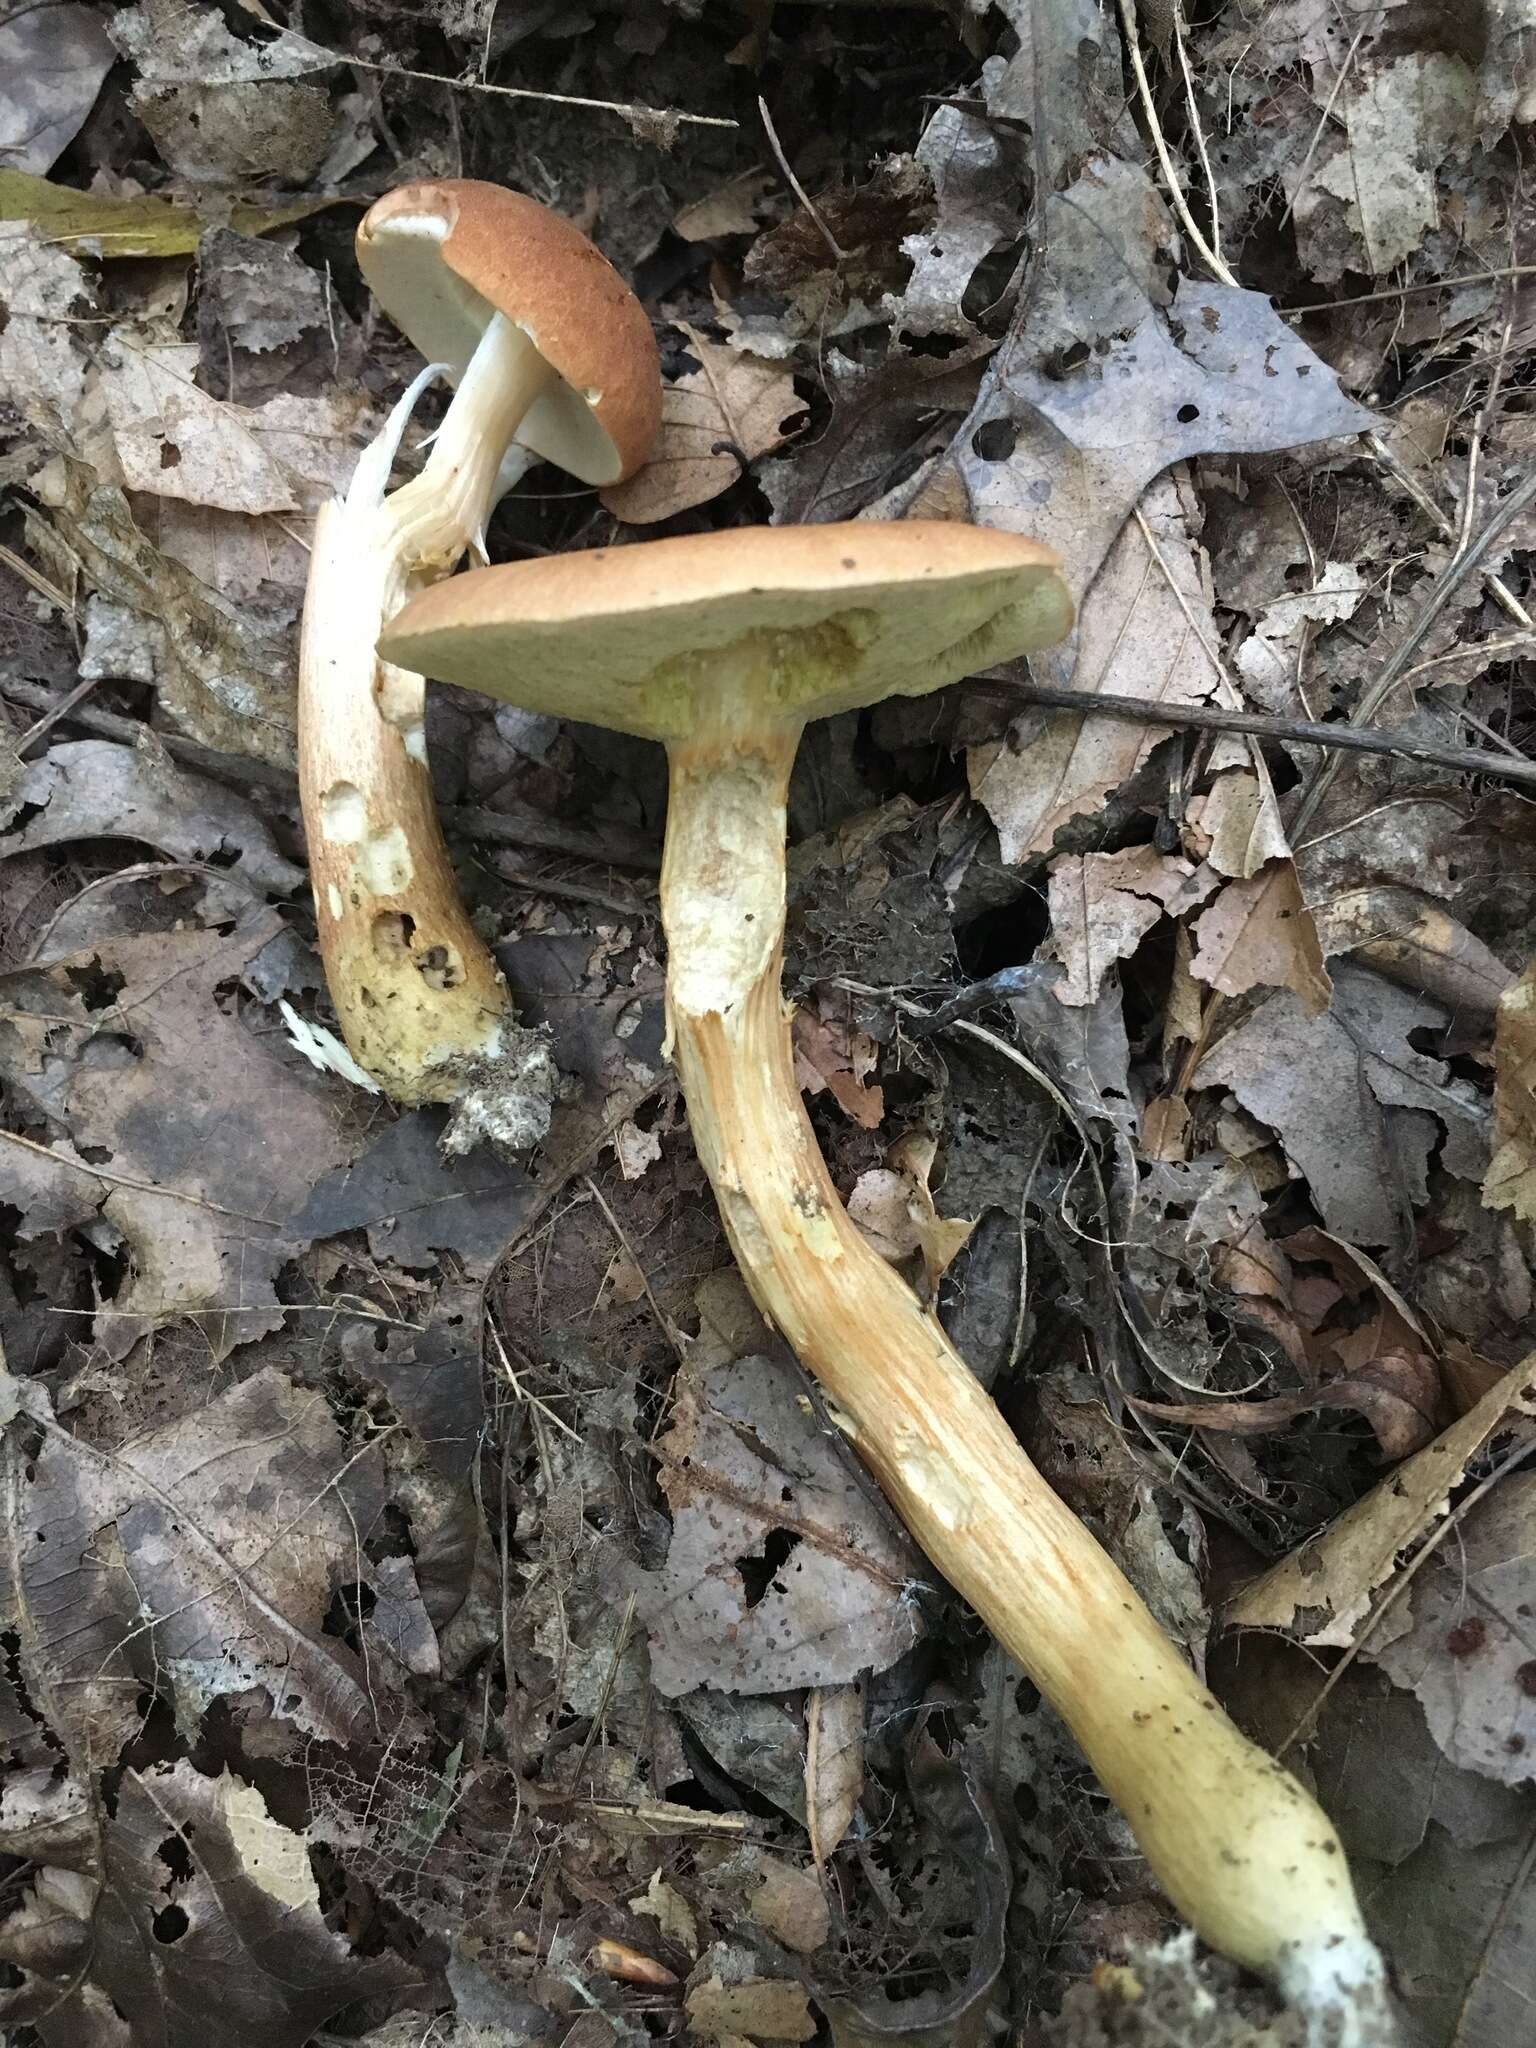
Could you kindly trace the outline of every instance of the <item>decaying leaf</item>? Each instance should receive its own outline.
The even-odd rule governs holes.
[[[71,343],[70,318],[95,303],[92,282],[74,258],[50,242],[42,232],[28,224],[0,225],[0,300],[8,315],[0,336],[0,384],[9,403],[54,444],[62,438],[85,386],[85,365]]]
[[[0,159],[16,170],[35,174],[47,171],[72,141],[90,111],[116,55],[100,14],[87,5],[70,4],[37,11],[16,8],[0,26],[0,75],[6,82],[0,101]]]
[[[979,264],[995,249],[1015,237],[1020,219],[1022,158],[1018,142],[1007,126],[951,104],[935,107],[913,157],[932,180],[936,212],[932,221],[903,240],[902,251],[912,260],[912,272],[903,290],[891,298],[896,336],[940,334],[969,337],[974,329],[962,306]]]
[[[1311,910],[1323,956],[1347,954],[1399,985],[1426,995],[1461,1017],[1492,1018],[1514,977],[1494,952],[1448,912],[1412,888],[1382,884],[1330,894]]]
[[[0,1142],[0,1186],[24,1168],[30,1184],[44,1172],[127,1243],[132,1273],[97,1323],[98,1340],[112,1356],[123,1357],[140,1334],[184,1315],[196,1316],[217,1358],[281,1322],[274,1275],[301,1248],[286,1225],[319,1177],[347,1156],[334,1096],[317,1076],[286,1060],[218,995],[283,930],[279,918],[258,910],[228,933],[196,929],[115,941],[4,978],[0,1067],[11,1089],[73,1142],[38,1151]],[[33,1206],[22,1229],[29,1234],[55,1226]],[[79,1162],[83,1147],[99,1174]]]
[[[173,858],[198,863],[237,864],[239,874],[251,887],[285,895],[299,887],[304,874],[279,853],[267,824],[253,804],[227,788],[182,770],[150,745],[139,750],[99,739],[60,742],[28,764],[0,807],[0,822],[8,822],[24,809],[32,813],[17,829],[0,837],[0,858],[82,838],[106,837],[141,840]]]
[[[164,257],[191,254],[196,248],[206,222],[194,206],[155,195],[127,197],[81,191],[20,170],[0,170],[0,222],[30,222],[50,241],[88,257],[115,258]],[[335,201],[322,196],[268,206],[238,199],[229,207],[219,206],[212,225],[227,212],[228,224],[242,234],[258,234],[303,219]]]
[[[1495,1033],[1495,1151],[1484,1185],[1484,1202],[1491,1208],[1512,1210],[1524,1222],[1536,1221],[1536,965],[1534,961],[1517,982],[1504,991],[1499,1001]]]
[[[1348,1647],[1375,1594],[1392,1575],[1399,1556],[1441,1520],[1469,1464],[1510,1420],[1536,1416],[1536,1356],[1534,1352],[1495,1385],[1470,1411],[1395,1470],[1325,1530],[1246,1587],[1228,1604],[1224,1619],[1236,1626],[1286,1629],[1310,1645]]]
[[[1312,1017],[1289,989],[1273,995],[1206,1054],[1195,1074],[1197,1084],[1229,1086],[1248,1110],[1277,1133],[1329,1229],[1352,1244],[1389,1247],[1399,1255],[1410,1237],[1414,1204],[1424,1199],[1429,1149],[1444,1126],[1444,1165],[1466,1178],[1481,1178],[1486,1150],[1486,1111],[1470,1085],[1452,1078],[1444,1063],[1414,1049],[1409,1034],[1445,1024],[1445,1013],[1360,968],[1340,964],[1335,973],[1331,1008]]]
[[[1211,655],[1218,638],[1178,485],[1166,478],[1151,485],[1141,505],[1147,532],[1135,520],[1123,526],[1081,603],[1074,687],[1180,704],[1203,702],[1220,686],[1220,671]],[[972,795],[984,806],[998,831],[1004,860],[1013,862],[1050,849],[1060,828],[1073,818],[1100,809],[1105,796],[1131,776],[1168,735],[1156,728],[1094,718],[1088,713],[1025,710],[1013,723],[1005,739],[968,749],[967,768]]]
[[[1461,1522],[1453,1554],[1443,1545],[1418,1575],[1388,1627],[1373,1636],[1365,1651],[1397,1684],[1411,1688],[1422,1703],[1434,1738],[1452,1763],[1517,1786],[1536,1776],[1536,1648],[1528,1621],[1536,1608],[1536,1475],[1510,1473]]]
[[[1309,1015],[1318,1016],[1327,1009],[1331,987],[1311,913],[1303,901],[1294,865],[1288,858],[1272,861],[1250,879],[1228,881],[1217,898],[1203,911],[1194,928],[1198,949],[1191,963],[1192,974],[1228,995],[1243,995],[1259,985],[1292,989]]]
[[[797,1686],[841,1684],[894,1661],[916,1641],[919,1618],[904,1596],[916,1563],[914,1555],[861,1489],[808,1399],[802,1374],[785,1359],[759,1355],[722,1367],[686,1368],[679,1378],[671,1427],[659,1443],[662,1486],[673,1511],[673,1530],[665,1567],[640,1576],[638,1610],[649,1631],[654,1683],[669,1698],[704,1684],[729,1692],[771,1692]]]
[[[1045,257],[1035,287],[1024,296],[1015,326],[990,364],[977,400],[942,461],[901,507],[916,515],[932,504],[985,525],[1031,534],[1059,549],[1075,589],[1089,588],[1118,532],[1148,484],[1170,464],[1197,454],[1255,452],[1369,429],[1374,417],[1341,393],[1336,377],[1279,317],[1263,294],[1181,278],[1169,304],[1154,277],[1158,244],[1167,239],[1168,221],[1143,171],[1100,157],[1070,189],[1046,201]],[[1080,663],[1073,643],[1036,660],[1053,681],[1071,682]]]
[[[1435,170],[1469,129],[1475,105],[1475,77],[1464,57],[1432,50],[1409,52],[1384,65],[1351,65],[1330,96],[1332,117],[1322,129],[1302,184],[1298,164],[1289,195],[1310,274],[1322,282],[1337,278],[1346,266],[1337,238],[1326,231],[1341,211],[1353,244],[1349,267],[1382,276],[1417,249],[1439,220]]]
[[[1129,957],[1166,911],[1181,909],[1199,900],[1199,888],[1192,889],[1193,864],[1145,845],[1114,853],[1063,857],[1053,865],[1049,885],[1051,932],[1045,953],[1063,964],[1066,976],[1052,987],[1057,1000],[1072,1006],[1096,1001],[1104,975],[1117,960]]]
[[[700,2039],[728,2048],[739,2041],[775,2043],[811,2041],[819,2031],[803,1987],[791,1981],[751,1976],[727,1985],[715,1974],[690,1990],[685,2001],[689,2024]]]
[[[1226,1435],[1262,1435],[1284,1428],[1299,1417],[1326,1408],[1351,1409],[1370,1422],[1383,1458],[1396,1462],[1422,1447],[1434,1435],[1434,1418],[1439,1405],[1439,1379],[1432,1363],[1416,1353],[1397,1353],[1370,1361],[1357,1372],[1330,1379],[1318,1389],[1260,1399],[1177,1403],[1136,1399],[1135,1404],[1143,1413],[1172,1424],[1213,1430]]]
[[[737,480],[746,464],[784,444],[786,427],[807,409],[805,400],[796,395],[792,373],[781,364],[765,362],[710,341],[685,324],[681,327],[700,365],[665,387],[659,435],[647,463],[634,477],[599,493],[606,509],[629,524],[647,525],[712,499]]]
[[[806,1702],[805,1803],[812,1858],[818,1870],[835,1851],[851,1824],[865,1784],[865,1697],[861,1682],[812,1687]]]
[[[341,2006],[401,1989],[413,1981],[410,1967],[388,1953],[365,1958],[326,1924],[304,1840],[272,1819],[259,1792],[226,1770],[210,1778],[184,1760],[126,1772],[103,1845],[99,1892],[84,1874],[48,1867],[33,1878],[20,1910],[0,1926],[0,1953],[26,1961],[21,1988],[0,1993],[0,2010],[16,2021],[33,2019],[45,2041],[113,2044],[152,2039],[184,2048],[208,2036],[209,1997],[217,1986],[219,2038],[234,2048],[300,2048]],[[51,1951],[35,1941],[41,1927],[49,1927]]]
[[[877,1129],[884,1116],[884,1100],[880,1085],[867,1080],[876,1065],[879,1050],[874,1040],[851,1024],[844,1010],[833,1008],[829,1016],[820,1009],[797,1008],[792,1024],[796,1082],[810,1096],[828,1091],[847,1116],[865,1129]]]
[[[923,1298],[932,1301],[940,1279],[970,1239],[976,1219],[946,1218],[938,1214],[929,1180],[937,1153],[936,1141],[924,1131],[910,1131],[897,1140],[887,1152],[887,1165],[863,1173],[850,1193],[847,1206],[850,1217],[883,1257],[898,1265],[915,1254],[921,1255]]]
[[[365,1659],[325,1627],[333,1595],[342,1586],[367,1584],[374,1570],[363,1549],[383,1510],[379,1452],[351,1453],[322,1394],[302,1389],[270,1368],[165,1427],[130,1437],[112,1453],[98,1452],[51,1424],[35,1460],[10,1447],[11,1528],[4,1555],[4,1594],[10,1622],[21,1635],[29,1696],[44,1707],[73,1754],[107,1769],[142,1724],[141,1693],[162,1694],[189,1741],[210,1702],[259,1688],[274,1719],[327,1741],[369,1743],[409,1729],[414,1717],[403,1696],[372,1691]]]
[[[80,574],[88,584],[142,620],[153,651],[160,703],[186,734],[215,749],[291,767],[294,759],[295,669],[291,651],[258,614],[232,603],[151,543],[119,488],[95,484],[83,466],[68,464],[49,495],[50,512],[29,519],[29,538],[44,561],[57,564],[68,582]]]
[[[331,136],[331,114],[325,89],[296,81],[334,65],[328,53],[285,30],[258,45],[240,42],[216,12],[189,15],[172,0],[144,0],[119,13],[113,23],[114,39],[139,72],[130,99],[167,163],[189,182],[238,185],[277,174],[301,185],[322,163]]]
[[[134,491],[216,509],[251,514],[313,510],[321,499],[344,488],[355,462],[351,433],[362,417],[356,404],[329,396],[303,399],[281,394],[255,410],[225,403],[200,390],[194,381],[200,353],[195,343],[145,341],[116,327],[102,341],[93,396],[103,415],[105,438],[85,425],[81,441],[101,479]]]

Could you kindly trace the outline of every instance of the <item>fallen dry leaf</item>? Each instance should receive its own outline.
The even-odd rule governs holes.
[[[0,806],[0,822],[8,823],[23,809],[32,812],[17,830],[0,837],[0,858],[84,838],[139,839],[174,859],[233,867],[254,890],[289,895],[303,883],[304,872],[280,855],[269,827],[254,805],[227,787],[182,770],[156,749],[146,728],[146,747],[137,749],[101,740],[60,741],[26,767]]]
[[[1139,523],[1130,521],[1122,528],[1080,605],[1073,686],[1088,696],[1099,690],[1177,704],[1201,703],[1217,690],[1221,673],[1208,652],[1218,641],[1178,486],[1171,478],[1153,483],[1142,500],[1142,513],[1162,563],[1160,568]],[[1168,734],[1157,728],[1093,718],[1087,701],[1083,712],[1027,711],[1014,721],[1005,740],[971,747],[966,755],[969,786],[998,831],[1004,861],[1015,862],[1051,848],[1058,830],[1072,818],[1099,810],[1106,795],[1128,779]]]
[[[1064,856],[1052,866],[1048,890],[1051,930],[1042,953],[1061,962],[1066,974],[1052,989],[1062,1004],[1083,1005],[1096,1002],[1104,976],[1116,961],[1129,957],[1166,911],[1181,909],[1199,900],[1200,890],[1190,888],[1195,871],[1191,862],[1143,845],[1117,853]]]
[[[1292,989],[1308,1013],[1316,1017],[1327,1010],[1331,986],[1311,912],[1304,903],[1293,863],[1288,858],[1274,861],[1248,880],[1230,880],[1194,925],[1197,950],[1190,966],[1194,976],[1233,997],[1263,986]]]
[[[625,482],[605,488],[599,495],[606,509],[626,523],[645,525],[707,502],[740,478],[744,464],[783,446],[785,426],[807,410],[807,402],[796,395],[792,373],[781,364],[766,362],[710,341],[685,324],[681,327],[700,365],[664,388],[659,435],[645,467]]]
[[[1070,189],[1046,199],[1043,261],[1010,331],[989,365],[980,394],[939,465],[906,494],[900,509],[919,516],[931,504],[981,524],[1029,534],[1059,549],[1075,589],[1089,588],[1120,529],[1152,479],[1172,464],[1198,454],[1256,452],[1371,428],[1375,417],[1343,395],[1335,376],[1281,319],[1264,294],[1180,277],[1167,310],[1154,301],[1159,245],[1168,240],[1168,219],[1144,171],[1100,156]],[[1035,659],[1052,681],[1071,683],[1080,663],[1072,643]]]
[[[1465,137],[1476,106],[1475,73],[1461,54],[1411,50],[1381,65],[1356,64],[1341,72],[1328,94],[1330,120],[1319,132],[1319,144],[1292,170],[1288,195],[1308,273],[1320,282],[1332,282],[1348,267],[1379,277],[1417,251],[1438,225],[1437,168]]]
[[[295,667],[288,645],[255,614],[229,601],[150,542],[119,488],[98,484],[82,465],[69,463],[39,492],[51,509],[29,517],[28,536],[40,557],[72,583],[77,576],[143,621],[153,655],[160,704],[185,734],[216,750],[291,767],[295,759]]]
[[[812,1858],[819,1870],[845,1837],[863,1792],[865,1777],[865,1703],[862,1683],[813,1687],[806,1700],[805,1802]]]
[[[1196,1086],[1227,1085],[1250,1112],[1276,1132],[1329,1229],[1352,1244],[1389,1247],[1398,1256],[1410,1239],[1414,1204],[1424,1199],[1429,1150],[1444,1124],[1443,1165],[1465,1178],[1481,1179],[1486,1151],[1486,1110],[1471,1085],[1452,1078],[1444,1063],[1414,1049],[1409,1034],[1444,1025],[1446,1013],[1360,968],[1342,963],[1335,974],[1332,1007],[1312,1017],[1289,989],[1271,996],[1205,1055],[1195,1073]]]
[[[96,1338],[113,1357],[123,1357],[141,1334],[184,1316],[195,1317],[217,1358],[283,1321],[274,1285],[277,1271],[302,1248],[287,1224],[319,1177],[348,1157],[336,1092],[253,1030],[219,995],[284,928],[275,914],[258,909],[229,932],[190,930],[113,941],[4,977],[0,1067],[12,1091],[70,1141],[29,1150],[0,1138],[0,1187],[21,1176],[31,1200],[22,1230],[28,1235],[60,1225],[36,1204],[41,1178],[70,1204],[70,1223],[91,1215],[121,1234],[132,1253],[130,1274],[96,1323]]]
[[[1532,1353],[1486,1394],[1475,1407],[1394,1471],[1326,1528],[1237,1594],[1223,1614],[1229,1626],[1283,1629],[1310,1645],[1348,1647],[1369,1609],[1373,1595],[1393,1574],[1400,1553],[1432,1529],[1449,1508],[1451,1495],[1470,1463],[1514,1417],[1536,1417],[1536,1353]]]
[[[91,109],[117,55],[101,15],[88,5],[69,4],[45,10],[13,9],[0,25],[0,77],[5,78],[5,91],[0,97],[0,159],[13,169],[36,174],[46,172],[74,139]]]
[[[843,1010],[834,1009],[831,1017],[804,1006],[794,1012],[792,1031],[796,1084],[807,1094],[830,1093],[846,1115],[863,1128],[876,1129],[884,1117],[884,1100],[880,1085],[867,1082],[878,1058],[878,1047],[872,1037],[851,1025]]]
[[[272,1819],[259,1792],[226,1769],[209,1777],[184,1759],[125,1772],[104,1835],[96,1883],[79,1871],[48,1867],[33,1873],[19,1907],[0,1928],[0,1954],[24,1965],[22,1986],[0,1993],[0,2013],[37,2020],[46,2040],[120,2044],[132,2041],[188,2042],[206,2031],[210,1986],[218,1985],[218,2036],[226,2043],[301,2048],[343,2006],[404,1991],[416,1973],[393,1954],[362,1956],[325,1922],[304,1839]]]
[[[888,1165],[861,1174],[846,1203],[850,1218],[882,1256],[896,1265],[919,1252],[923,1262],[923,1299],[932,1301],[941,1277],[968,1242],[976,1226],[975,1219],[944,1218],[938,1214],[929,1182],[936,1155],[936,1141],[924,1131],[911,1131],[900,1137],[887,1153]]]
[[[1413,889],[1387,883],[1331,894],[1311,909],[1324,958],[1346,954],[1402,986],[1425,994],[1452,1011],[1476,1018],[1492,1018],[1514,977],[1497,955],[1454,917]]]
[[[1440,1394],[1439,1375],[1432,1362],[1417,1354],[1396,1353],[1377,1357],[1356,1372],[1332,1379],[1315,1390],[1251,1400],[1169,1403],[1132,1398],[1137,1409],[1161,1421],[1233,1435],[1264,1435],[1281,1429],[1301,1416],[1329,1408],[1353,1409],[1370,1423],[1383,1459],[1395,1462],[1412,1454],[1432,1438]]]
[[[1536,1221],[1536,965],[1534,961],[1517,982],[1505,990],[1499,1001],[1495,1029],[1495,1152],[1484,1183],[1484,1202],[1491,1209],[1512,1209],[1523,1222]]]
[[[1536,1647],[1529,1619],[1536,1610],[1536,1475],[1511,1472],[1461,1520],[1454,1552],[1443,1545],[1419,1574],[1389,1624],[1365,1645],[1365,1654],[1419,1698],[1436,1741],[1451,1763],[1515,1786],[1536,1777]]]
[[[914,154],[914,160],[931,178],[936,211],[931,222],[902,240],[902,251],[913,263],[906,285],[890,301],[895,336],[940,334],[969,338],[975,329],[962,308],[966,293],[982,260],[1017,234],[1024,160],[1017,136],[1006,126],[956,105],[935,106]]]
[[[753,1976],[727,1986],[717,1974],[690,1990],[685,2002],[690,2027],[703,2040],[728,2048],[732,2042],[802,2042],[814,2039],[819,2029],[802,1985],[788,1981]]]
[[[654,1683],[669,1698],[706,1684],[734,1694],[843,1683],[896,1661],[916,1640],[920,1621],[904,1596],[916,1557],[866,1495],[811,1405],[802,1373],[786,1360],[760,1356],[679,1374],[671,1426],[658,1445],[662,1485],[674,1518],[665,1566],[638,1576],[638,1611],[649,1632]]]
[[[268,1694],[270,1716],[305,1736],[339,1743],[382,1740],[392,1728],[405,1740],[416,1719],[403,1694],[371,1688],[367,1660],[325,1627],[334,1592],[373,1575],[364,1547],[383,1513],[382,1461],[377,1447],[359,1456],[349,1448],[323,1396],[269,1368],[166,1426],[129,1437],[107,1454],[50,1425],[28,1475],[13,1464],[15,1521],[2,1558],[7,1605],[24,1637],[23,1662],[30,1699],[42,1701],[72,1753],[107,1769],[142,1726],[139,1690],[161,1691],[189,1736],[212,1701],[258,1687]]]

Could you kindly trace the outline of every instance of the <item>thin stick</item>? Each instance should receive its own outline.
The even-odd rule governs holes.
[[[1143,57],[1133,0],[1119,0],[1119,11],[1125,34],[1127,49],[1153,146],[1163,173],[1173,208],[1191,243],[1207,266],[1220,281],[1236,288],[1238,281],[1217,251],[1212,248],[1192,215],[1159,122]]]
[[[1290,218],[1295,204],[1305,187],[1315,155],[1332,114],[1334,106],[1366,32],[1363,26],[1358,32],[1344,58],[1319,118],[1298,173],[1293,194],[1288,201],[1280,222],[1282,228]]]
[[[816,227],[835,261],[841,263],[846,260],[846,252],[841,248],[827,223],[794,172],[780,142],[765,99],[760,94],[758,101],[760,116],[773,154],[792,191]]]
[[[1368,450],[1380,466],[1385,469],[1431,522],[1443,539],[1455,539],[1456,528],[1428,492],[1412,475],[1378,434],[1371,432],[1362,437]],[[1488,593],[1519,626],[1530,630],[1536,621],[1498,576],[1490,575],[1484,578],[1484,586]]]
[[[1221,257],[1221,231],[1218,189],[1205,140],[1186,43],[1182,4],[1175,0],[1172,18],[1173,37],[1184,88],[1191,132],[1204,176],[1211,224],[1211,246],[1220,261]]]
[[[618,114],[628,120],[663,124],[672,123],[735,130],[740,124],[732,118],[707,116],[683,111],[661,109],[645,105],[492,84],[476,78],[459,78],[367,59],[354,55],[326,50],[326,54],[339,64],[383,75],[430,83],[455,91],[481,92],[513,99],[537,101]]]
[[[1536,471],[1532,472],[1495,512],[1474,542],[1447,564],[1419,614],[1373,683],[1365,690],[1350,722],[1355,726],[1365,725],[1408,669],[1429,628],[1467,577],[1479,568],[1495,542],[1536,499]],[[1287,826],[1292,842],[1312,819],[1338,772],[1341,756],[1334,751],[1322,763]]]
[[[91,676],[80,681],[66,696],[36,719],[15,743],[15,754],[20,757],[57,722],[69,715],[99,685],[100,676]]]
[[[1307,313],[1345,308],[1438,291],[1449,291],[1465,285],[1499,281],[1509,278],[1536,274],[1536,265],[1512,265],[1506,267],[1462,274],[1437,280],[1405,285],[1342,298],[1311,302],[1280,308],[1282,315]]]
[[[1207,706],[1178,704],[1008,680],[1007,695],[1020,701],[1128,723],[1161,725],[1173,728],[1249,734],[1265,740],[1396,757],[1464,773],[1490,775],[1536,787],[1536,762],[1522,756],[1508,756],[1486,749],[1443,747],[1377,728],[1286,719]],[[975,680],[991,682],[1000,678],[980,677]]]

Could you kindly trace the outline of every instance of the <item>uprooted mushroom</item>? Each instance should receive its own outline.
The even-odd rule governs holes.
[[[928,1554],[1066,1719],[1177,1907],[1216,1948],[1273,1976],[1323,2041],[1373,2043],[1389,2036],[1381,1962],[1365,1930],[1339,1840],[1314,1799],[1231,1722],[1106,1553],[1046,1484],[935,1318],[851,1224],[829,1176],[796,1086],[781,983],[787,781],[805,722],[896,694],[921,695],[977,668],[1055,642],[1070,628],[1072,606],[1051,554],[1026,540],[951,524],[873,523],[717,533],[473,572],[415,598],[384,636],[389,658],[537,711],[573,716],[664,741],[671,769],[661,908],[669,947],[667,1014],[694,1135],[750,1291],[824,1387],[833,1415]]]
[[[430,361],[361,460],[345,500],[323,506],[316,527],[302,638],[299,701],[301,791],[322,960],[343,1039],[362,1072],[396,1101],[456,1103],[447,1143],[461,1148],[485,1136],[513,1149],[537,1140],[547,1123],[555,1072],[542,1036],[519,1028],[504,979],[464,907],[438,821],[426,755],[424,679],[375,656],[377,631],[414,587],[447,574],[470,547],[481,550],[485,523],[508,479],[532,453],[594,484],[621,480],[642,463],[659,423],[660,385],[656,347],[642,308],[603,257],[573,225],[529,199],[487,183],[445,181],[405,186],[375,203],[356,239],[362,272],[379,302]],[[388,475],[419,390],[440,370],[457,386],[421,474],[390,495]]]

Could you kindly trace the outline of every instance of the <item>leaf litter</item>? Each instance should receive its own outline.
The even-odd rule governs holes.
[[[667,1060],[653,882],[665,781],[641,744],[433,699],[433,762],[474,912],[567,1079],[549,1142],[532,1159],[444,1158],[436,1111],[401,1112],[304,1056],[332,1021],[311,942],[294,784],[294,660],[311,518],[418,365],[362,291],[349,241],[359,206],[408,176],[499,176],[581,222],[636,281],[662,341],[668,392],[653,462],[600,496],[535,468],[496,515],[493,557],[785,520],[938,515],[1029,533],[1060,549],[1080,605],[1075,635],[1037,663],[812,732],[789,795],[796,1078],[854,1218],[950,1328],[1041,1465],[1227,1694],[1284,1745],[1300,1728],[1396,1962],[1412,2039],[1522,2039],[1516,1962],[1531,1912],[1533,1493],[1529,1474],[1536,835],[1524,794],[1393,753],[1318,757],[1285,721],[1358,721],[1414,742],[1523,753],[1532,739],[1529,514],[1466,563],[1528,473],[1531,322],[1516,135],[1536,104],[1536,48],[1524,0],[1447,39],[1422,10],[1140,9],[1141,91],[1115,13],[1081,0],[902,9],[761,7],[729,27],[670,4],[507,10],[452,1],[307,37],[256,6],[218,13],[148,1],[109,13],[67,4],[0,21],[0,686],[8,710],[0,779],[0,1321],[7,1500],[0,1844],[25,1862],[0,1925],[6,2020],[45,2042],[417,2037],[591,2041],[957,2038],[991,2025],[1086,2048],[1139,2008],[1215,2044],[1285,2037],[1250,1991],[1166,1948],[1167,1908],[1052,1717],[926,1570],[734,1278]],[[1094,693],[1276,717],[1265,739],[1093,718]],[[1070,686],[1084,711],[1030,704],[1028,682]]]

